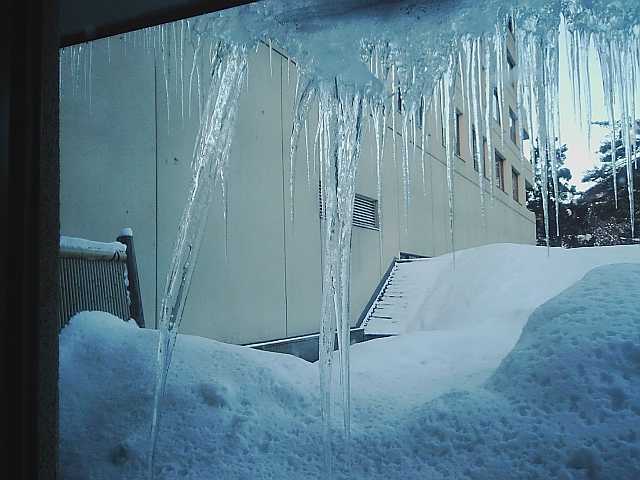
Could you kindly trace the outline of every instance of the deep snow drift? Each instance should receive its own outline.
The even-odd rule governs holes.
[[[424,331],[358,345],[352,351],[353,410],[351,472],[338,447],[334,471],[337,478],[568,478],[601,478],[634,479],[640,477],[640,292],[631,286],[640,284],[640,263],[598,267],[579,282],[535,310],[514,349],[503,358],[484,358],[475,352],[492,351],[483,345],[511,341],[500,331],[506,322],[486,322],[497,306],[474,299],[471,290],[465,294],[476,316],[467,318],[487,328],[463,328],[459,322],[441,326],[439,331]],[[323,477],[318,366],[287,355],[273,354],[190,336],[179,336],[169,376],[156,463],[159,478],[235,478],[314,479]],[[64,479],[141,478],[145,477],[157,331],[142,330],[104,313],[81,313],[60,336],[61,473]],[[577,250],[576,256],[604,255],[612,262],[640,260],[638,246]],[[523,273],[517,264],[510,274],[489,279],[494,289],[508,298],[507,285]],[[586,262],[559,257],[552,264],[580,276]],[[463,253],[481,263],[483,249]],[[546,266],[532,256],[540,270]]]

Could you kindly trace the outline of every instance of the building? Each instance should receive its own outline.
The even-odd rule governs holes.
[[[155,325],[175,235],[191,178],[190,164],[198,123],[199,96],[195,81],[189,83],[193,50],[188,41],[181,42],[183,65],[169,48],[166,63],[147,41],[122,36],[93,42],[79,63],[69,55],[61,64],[61,233],[110,242],[124,225],[134,228],[147,326]],[[312,151],[308,170],[304,134],[296,157],[295,222],[291,222],[291,202],[289,194],[289,147],[296,73],[294,64],[279,52],[264,46],[249,56],[248,80],[241,98],[238,124],[232,151],[226,191],[227,214],[220,201],[211,209],[180,332],[243,344],[317,333],[319,329],[321,277],[320,203],[318,193],[318,171],[314,168]],[[375,143],[371,129],[366,128],[361,151],[356,200],[363,214],[352,230],[351,303],[354,326],[389,264],[400,255],[435,256],[449,251],[449,217],[442,121],[433,108],[427,114],[426,183],[422,181],[420,144],[410,147],[410,205],[405,212],[400,161],[403,146],[401,131],[393,132],[388,118],[382,174],[382,223],[377,217],[377,185]],[[473,160],[468,143],[466,107],[461,90],[456,94],[455,223],[456,247],[461,249],[496,242],[535,243],[535,217],[525,206],[525,185],[533,183],[531,164],[520,156],[520,124],[516,114],[515,84],[506,78],[504,102],[492,124],[495,150]],[[495,174],[495,197],[487,203],[486,229],[481,216],[478,171],[480,161],[484,162],[486,175]],[[512,33],[507,36],[506,59],[511,68],[518,68]],[[313,108],[308,125],[310,151],[315,130]],[[392,134],[396,136],[396,163],[394,159]]]

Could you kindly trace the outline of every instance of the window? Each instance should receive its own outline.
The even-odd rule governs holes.
[[[488,146],[486,137],[483,137],[483,138],[482,161],[484,173],[485,178],[488,179],[490,178],[490,174],[491,170],[490,165],[487,165],[488,159]]]
[[[479,170],[479,155],[476,136],[476,132],[475,125],[474,126],[473,124],[471,133],[472,137],[472,149],[471,154],[473,161],[473,167],[476,172],[480,171]]]
[[[507,61],[509,68],[510,71],[514,70],[516,63],[509,49],[507,49]]]
[[[523,155],[524,159],[530,163],[533,163],[531,152],[532,145],[530,137],[528,133],[525,129],[522,129],[522,147]]]
[[[462,138],[462,123],[463,115],[460,111],[456,111],[455,126],[455,152],[457,156],[461,157]]]
[[[517,145],[517,117],[516,115],[510,107],[509,109],[509,125],[510,137],[513,143]]]
[[[504,165],[505,161],[504,157],[496,150],[495,153],[495,178],[497,185],[501,190],[505,191]]]
[[[509,49],[507,49],[507,61],[509,68],[509,73],[508,73],[511,86],[514,90],[516,90],[517,80],[517,76],[515,71],[516,63]]]
[[[445,109],[441,109],[440,121],[441,131],[442,146],[446,148],[447,141],[444,120],[445,122],[443,111]]]
[[[493,117],[496,122],[500,125],[501,125],[501,115],[499,97],[497,88],[494,88],[493,93]]]
[[[512,194],[513,198],[516,202],[520,203],[519,186],[520,183],[519,180],[520,175],[519,174],[516,170],[512,168]]]

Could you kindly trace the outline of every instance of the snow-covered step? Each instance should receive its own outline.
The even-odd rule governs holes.
[[[424,301],[424,293],[420,287],[417,273],[429,259],[421,258],[417,259],[408,259],[396,260],[388,276],[377,297],[370,307],[362,323],[365,335],[377,336],[388,335],[396,335],[400,333],[403,322],[407,317],[412,316]]]

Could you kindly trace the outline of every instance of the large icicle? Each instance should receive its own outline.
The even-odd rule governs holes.
[[[450,58],[450,67],[445,71],[442,81],[442,89],[443,101],[441,117],[444,123],[446,167],[446,177],[448,192],[449,222],[450,238],[450,244],[452,256],[452,264],[455,269],[455,219],[454,176],[455,172],[452,130],[451,126],[454,121],[454,113],[455,109],[454,105],[455,85],[455,61]]]
[[[151,447],[148,466],[150,478],[154,478],[155,456],[159,431],[160,405],[165,389],[168,371],[192,276],[214,190],[214,183],[217,178],[224,178],[236,121],[240,91],[246,72],[246,53],[243,47],[222,43],[218,49],[208,90],[202,119],[194,150],[192,184],[179,225],[161,307],[160,315],[156,373],[151,430]]]
[[[290,211],[290,219],[293,223],[295,216],[295,201],[296,155],[298,147],[299,138],[306,121],[306,117],[315,97],[316,91],[315,86],[313,82],[298,75],[296,86],[296,94],[293,115],[293,122],[290,140],[289,163],[290,168],[289,177]],[[301,90],[299,90],[299,84],[302,79],[304,84]]]
[[[319,342],[321,402],[324,431],[325,460],[328,474],[332,471],[331,421],[332,393],[332,368],[335,336],[337,330],[340,376],[342,388],[343,422],[347,447],[350,439],[350,383],[349,360],[350,331],[349,284],[352,222],[356,175],[362,131],[362,118],[366,101],[360,92],[336,79],[333,85],[321,84],[319,98],[320,122],[318,126],[321,140],[321,168],[323,208],[323,271],[321,325]]]

